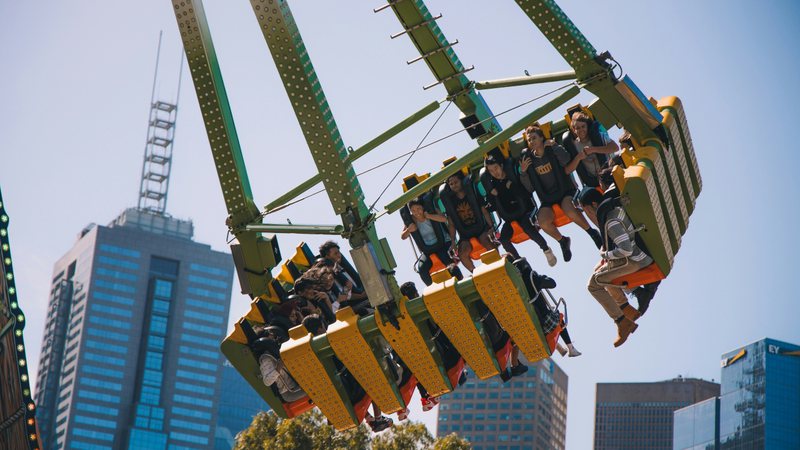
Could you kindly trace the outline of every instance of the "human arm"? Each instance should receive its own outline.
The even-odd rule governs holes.
[[[410,234],[417,230],[417,228],[416,224],[412,222],[412,223],[406,226],[401,233],[401,239],[405,240],[406,239],[408,238]]]
[[[614,219],[609,219],[606,224],[606,231],[607,239],[614,242],[615,248],[610,251],[603,251],[602,254],[603,258],[609,260],[624,258],[633,255],[633,242],[624,224],[620,220]]]
[[[520,181],[523,186],[529,193],[533,193],[534,189],[529,175],[528,170],[532,163],[532,161],[529,155],[522,155],[520,160],[519,167],[519,177]]]
[[[584,150],[580,151],[570,160],[569,157],[570,157],[566,150],[563,147],[559,146],[553,149],[558,160],[564,167],[564,171],[566,174],[570,174],[575,171],[582,160],[586,158],[587,154]]]
[[[619,150],[617,143],[609,138],[608,134],[605,132],[601,132],[601,138],[605,144],[602,146],[589,146],[584,149],[587,155],[595,153],[602,154],[612,154]]]
[[[425,212],[424,214],[426,219],[437,222],[442,223],[447,223],[447,219],[445,215],[439,213],[435,213]]]
[[[456,230],[453,221],[449,220],[447,221],[448,231],[449,235],[451,244],[451,249],[455,249],[456,239]]]

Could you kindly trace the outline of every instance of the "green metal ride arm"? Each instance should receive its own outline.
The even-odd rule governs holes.
[[[663,118],[628,76],[619,81],[612,75],[610,65],[605,61],[606,55],[599,57],[595,49],[583,34],[567,16],[554,0],[515,0],[519,6],[575,71],[578,82],[582,83],[586,89],[598,96],[604,107],[602,112],[610,114],[614,117],[602,121],[620,124],[640,140],[651,137],[656,137],[652,130],[659,125]]]
[[[365,288],[373,305],[385,304],[400,294],[397,284],[390,275],[395,266],[389,247],[379,239],[374,227],[374,221],[364,201],[364,195],[326,98],[287,1],[251,0],[252,7],[289,98],[334,210],[342,219],[345,231],[343,235],[349,239],[355,264],[365,283]]]
[[[269,285],[272,280],[269,270],[280,261],[280,253],[274,237],[264,237],[260,233],[246,230],[246,226],[261,222],[260,211],[254,202],[228,99],[201,0],[173,0],[173,6],[201,110],[217,172],[229,215],[228,226],[239,242],[241,259],[239,263],[245,278],[241,279],[243,291],[255,296],[269,295]]]
[[[408,63],[424,60],[438,82],[425,87],[426,89],[442,83],[450,97],[463,114],[462,118],[474,116],[472,123],[482,122],[486,132],[477,138],[481,142],[502,129],[479,92],[474,89],[473,82],[464,74],[472,69],[465,68],[453,49],[454,44],[448,41],[436,22],[437,17],[432,16],[423,0],[408,0],[388,3],[405,30],[392,36],[392,38],[407,34],[421,56]],[[472,124],[464,120],[465,127]]]

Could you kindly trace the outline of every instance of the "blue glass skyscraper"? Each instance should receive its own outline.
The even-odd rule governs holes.
[[[205,449],[213,447],[221,383],[223,358],[218,345],[225,336],[233,274],[231,256],[192,240],[192,223],[136,209],[128,209],[109,226],[90,226],[83,230],[74,246],[55,264],[36,392],[43,443],[46,449]]]
[[[708,405],[696,404],[675,413],[675,449],[749,449],[800,449],[800,346],[766,338],[722,355],[721,393],[718,398],[716,411]]]

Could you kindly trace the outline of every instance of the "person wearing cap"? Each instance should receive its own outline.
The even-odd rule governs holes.
[[[543,132],[538,126],[532,125],[527,128],[525,136],[527,143],[527,148],[521,153],[520,162],[520,180],[530,192],[535,192],[539,198],[541,205],[537,214],[537,219],[540,226],[546,233],[558,241],[561,247],[563,256],[566,262],[571,260],[570,238],[562,235],[554,223],[555,216],[552,205],[559,205],[565,214],[588,234],[598,248],[603,244],[598,230],[591,227],[581,212],[577,210],[573,204],[572,199],[577,190],[565,167],[570,161],[569,154],[558,144],[548,145]]]
[[[614,344],[615,348],[621,345],[637,327],[635,321],[641,314],[629,304],[622,288],[610,284],[613,279],[636,272],[652,264],[653,259],[642,250],[636,241],[636,230],[621,205],[619,197],[604,198],[597,189],[586,189],[581,192],[579,200],[587,214],[594,215],[598,222],[604,244],[600,251],[601,259],[589,280],[587,288],[592,296],[599,302],[618,327],[618,337]],[[611,169],[601,172],[601,178],[608,178]]]
[[[519,180],[518,166],[512,157],[502,161],[498,156],[491,154],[484,159],[484,165],[486,172],[481,178],[486,194],[486,198],[500,217],[504,222],[500,232],[500,242],[504,249],[516,259],[521,257],[511,241],[514,231],[512,224],[514,221],[520,226],[527,236],[537,244],[543,252],[549,265],[554,266],[557,261],[555,256],[536,226],[531,222],[531,215],[536,207],[531,194]]]

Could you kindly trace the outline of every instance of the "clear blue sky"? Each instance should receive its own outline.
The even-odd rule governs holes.
[[[558,292],[570,305],[571,335],[584,357],[555,360],[569,374],[568,449],[591,447],[595,382],[656,381],[681,375],[718,379],[720,354],[764,336],[800,343],[797,296],[792,288],[798,250],[795,166],[797,83],[800,55],[792,34],[800,25],[800,7],[793,1],[636,1],[584,2],[563,0],[559,3],[598,50],[609,49],[647,96],[679,95],[684,101],[705,185],[673,269],[635,335],[621,349],[613,349],[614,325],[584,288],[597,254],[587,236],[573,226],[565,231],[574,237],[574,260],[547,270],[559,283]],[[165,33],[165,77],[158,93],[167,100],[174,98],[179,38],[170,2],[165,0],[128,3],[77,0],[67,3],[0,2],[0,100],[0,183],[11,219],[11,235],[20,301],[28,319],[26,337],[32,377],[36,371],[53,264],[73,243],[76,235],[89,221],[105,224],[136,201],[158,30]],[[405,65],[416,53],[408,38],[388,39],[401,26],[389,11],[372,14],[381,1],[295,1],[291,5],[346,144],[356,148],[428,102],[445,97],[443,89],[421,90],[434,79],[423,64]],[[314,172],[314,167],[248,2],[208,0],[205,4],[257,204],[262,205]],[[477,66],[470,77],[481,80],[568,69],[513,1],[427,1],[432,12],[445,14],[439,23],[465,64]],[[194,219],[197,240],[225,250],[225,209],[191,81],[186,77],[181,98],[168,209],[174,216]],[[413,148],[434,120],[432,116],[356,163],[357,171]],[[474,148],[463,134],[416,155],[406,172],[434,171],[447,156]],[[410,246],[399,240],[400,218],[389,215],[379,223],[379,232],[393,243],[400,281],[414,279]],[[270,219],[277,222],[290,218],[296,223],[336,223],[337,219],[322,195]],[[496,113],[546,92],[551,86],[532,86],[485,92],[487,102]],[[398,163],[362,177],[369,203],[399,167]],[[431,135],[435,139],[459,128],[456,108],[451,108]],[[545,270],[537,248],[526,242],[520,250]],[[234,291],[232,311],[239,317],[249,301]],[[506,126],[530,109],[521,108],[499,119]],[[284,253],[290,253],[298,236],[280,236]],[[416,413],[411,418],[435,424],[435,414]],[[395,184],[383,200],[401,192]]]

